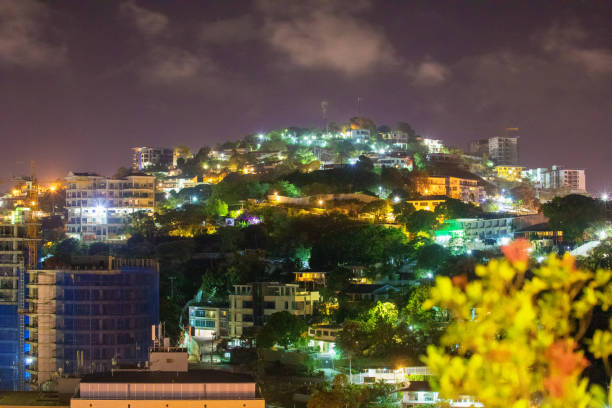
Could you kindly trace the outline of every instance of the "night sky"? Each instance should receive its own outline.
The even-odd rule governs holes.
[[[357,114],[357,97],[363,98],[360,111],[379,125],[407,121],[423,136],[443,139],[447,144],[466,148],[469,140],[499,135],[506,126],[520,127],[520,164],[536,168],[560,163],[572,168],[586,168],[589,191],[612,190],[610,151],[612,147],[612,1],[430,1],[234,1],[142,1],[80,0],[68,1],[0,0],[0,178],[17,175],[26,172],[28,160],[34,159],[40,180],[63,176],[70,170],[93,171],[109,174],[130,162],[130,146],[185,144],[193,148],[241,138],[247,134],[289,126],[322,126],[320,101],[329,101],[329,118],[340,123]]]

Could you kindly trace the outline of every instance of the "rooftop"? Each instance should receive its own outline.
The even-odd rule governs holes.
[[[81,383],[250,383],[256,381],[251,375],[234,373],[220,370],[203,369],[201,370],[190,370],[186,372],[174,372],[134,371],[87,375],[82,378]]]

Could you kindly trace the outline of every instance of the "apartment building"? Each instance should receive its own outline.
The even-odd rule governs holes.
[[[301,289],[298,284],[286,284],[275,282],[258,282],[244,285],[234,285],[233,292],[229,297],[230,303],[230,318],[229,323],[230,337],[240,337],[243,333],[245,328],[264,325],[270,315],[279,312],[286,311],[298,316],[307,316],[312,315],[320,298],[318,291],[309,291]]]
[[[478,179],[448,176],[430,176],[417,178],[416,184],[417,192],[423,196],[446,196],[452,198],[469,202],[478,202],[485,196],[484,188],[478,184]]]
[[[167,168],[173,165],[174,149],[155,147],[133,147],[132,150],[133,154],[132,167],[133,170],[138,171],[144,170],[148,168],[160,166],[164,168]]]
[[[25,379],[34,385],[39,385],[55,377],[60,369],[67,375],[78,375],[87,373],[110,371],[114,359],[134,364],[146,360],[148,348],[151,344],[151,326],[159,323],[159,275],[157,262],[147,259],[125,259],[106,256],[73,257],[70,267],[58,269],[28,270],[24,339],[27,349],[25,356]]]
[[[412,170],[413,166],[413,161],[411,157],[407,156],[400,157],[392,156],[382,156],[377,159],[374,163],[374,167],[385,167],[403,169],[407,169]]]
[[[466,244],[471,248],[479,249],[484,246],[491,245],[497,245],[506,243],[513,239],[515,231],[536,224],[547,221],[546,217],[541,214],[534,214],[517,216],[512,214],[497,214],[491,213],[490,216],[479,218],[463,218],[446,220],[436,232],[436,242],[443,245],[461,245]]]
[[[524,168],[520,166],[510,165],[499,165],[494,168],[497,177],[508,181],[515,182],[521,182],[523,177],[522,173]]]
[[[497,136],[488,139],[489,157],[496,165],[514,165],[518,164],[518,136]]]
[[[189,306],[189,324],[191,328],[191,336],[205,340],[225,338],[229,336],[229,316],[230,312],[228,307],[219,307],[207,305],[197,305],[193,306]]]
[[[517,165],[519,157],[518,152],[518,128],[507,128],[505,132],[505,136],[498,136],[485,139],[481,139],[470,142],[469,149],[470,154],[478,156],[487,155],[489,159],[498,165]]]
[[[309,343],[309,347],[317,348],[320,353],[328,353],[334,355],[335,353],[336,341],[337,337],[341,331],[343,327],[327,324],[316,324],[309,327],[308,331]]]
[[[366,143],[369,141],[370,137],[370,130],[368,129],[353,129],[351,130],[350,131],[350,138],[356,143]]]
[[[155,203],[155,177],[142,174],[135,174],[116,179],[104,177],[93,173],[71,173],[65,178],[66,190],[66,207],[68,214],[66,232],[69,237],[90,241],[122,240],[126,238],[124,231],[131,215],[137,212],[143,212],[149,215],[153,215]]]
[[[380,132],[379,134],[382,139],[386,142],[395,146],[401,147],[405,147],[409,143],[410,139],[408,133],[400,130],[392,130],[388,132]]]
[[[436,154],[441,153],[444,151],[444,146],[441,140],[424,138],[422,142],[425,146],[427,149],[428,153],[432,154]]]
[[[537,189],[566,189],[571,192],[582,193],[586,192],[586,178],[584,169],[567,169],[559,165],[553,165],[550,169],[544,168],[527,169],[522,171],[522,177],[531,181]]]
[[[445,203],[447,198],[445,195],[433,195],[419,198],[405,201],[410,204],[412,204],[416,211],[422,210],[431,211],[435,211],[436,207],[441,204]]]
[[[586,192],[586,185],[585,170],[581,169],[566,169],[561,166],[553,165],[551,169],[544,174],[544,185],[549,189],[558,189],[565,188],[573,192]]]

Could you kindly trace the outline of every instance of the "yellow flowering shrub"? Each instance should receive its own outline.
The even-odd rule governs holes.
[[[560,257],[553,255],[539,265],[529,268],[528,242],[518,240],[503,248],[505,259],[493,260],[487,265],[478,265],[475,272],[480,279],[469,282],[462,276],[452,278],[438,277],[424,308],[438,307],[448,309],[454,318],[442,338],[440,346],[429,346],[424,361],[433,373],[441,398],[454,399],[461,395],[470,395],[489,408],[586,408],[606,406],[605,390],[597,386],[590,386],[582,374],[588,362],[578,348],[578,341],[587,344],[594,357],[603,360],[608,376],[611,374],[609,360],[612,353],[612,318],[609,331],[596,330],[591,340],[583,338],[590,324],[594,310],[599,307],[606,313],[612,304],[612,271],[606,270],[591,271],[577,269],[571,256]]]

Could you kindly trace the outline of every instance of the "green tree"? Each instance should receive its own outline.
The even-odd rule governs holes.
[[[360,210],[361,213],[372,214],[377,221],[383,221],[387,214],[392,212],[392,208],[386,200],[376,200],[364,205]]]
[[[399,401],[394,385],[380,382],[370,385],[360,385],[350,384],[346,375],[340,374],[333,379],[332,385],[326,383],[319,385],[312,394],[307,404],[307,408],[363,408],[375,406],[382,408],[387,408],[398,407]]]
[[[277,344],[286,349],[291,345],[295,344],[300,340],[307,329],[306,323],[301,319],[286,311],[283,311],[272,314],[257,337],[257,347],[269,348]]]
[[[577,242],[581,241],[584,232],[591,224],[604,219],[603,206],[601,202],[590,197],[575,194],[571,194],[564,197],[555,197],[553,200],[542,205],[542,211],[545,216],[549,218],[549,224],[552,229],[563,231],[563,239],[570,242]]]
[[[418,210],[408,216],[405,224],[406,230],[414,234],[421,232],[431,234],[434,228],[434,227],[438,225],[438,221],[436,216],[433,212],[424,210]]]
[[[481,209],[473,204],[464,202],[463,201],[451,198],[446,198],[445,202],[440,204],[435,208],[434,213],[438,216],[442,216],[446,219],[469,218],[474,217],[482,213]]]
[[[269,191],[273,193],[273,192],[277,192],[279,195],[291,197],[300,197],[300,189],[293,184],[285,180],[278,180],[271,185]]]
[[[227,215],[229,211],[228,210],[228,204],[222,200],[218,198],[211,198],[206,204],[205,210],[206,214],[212,217],[223,217]]]

